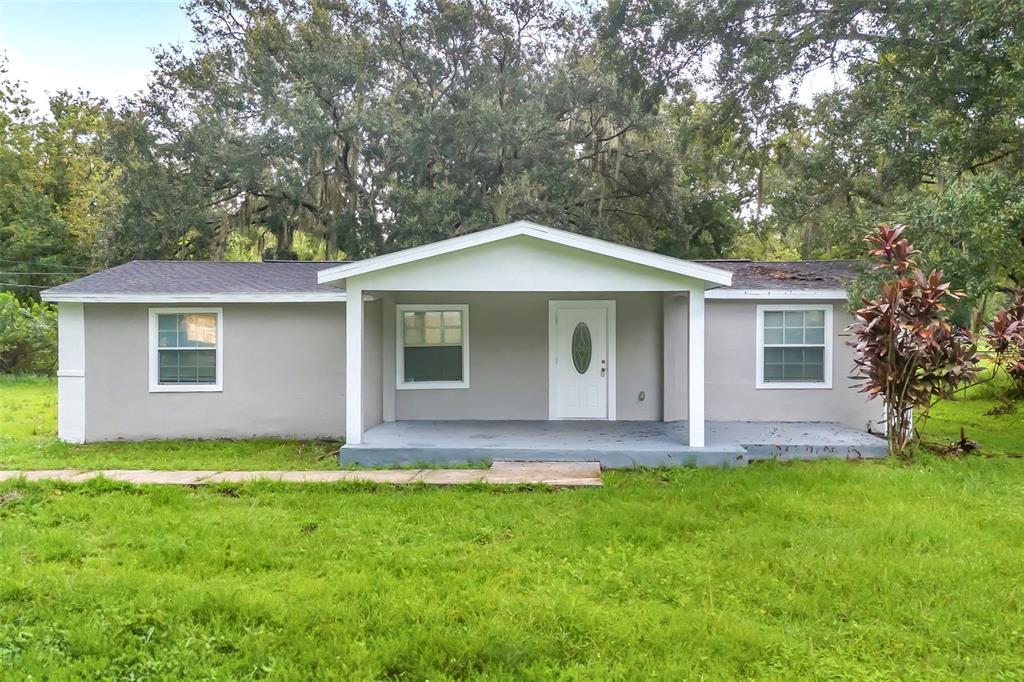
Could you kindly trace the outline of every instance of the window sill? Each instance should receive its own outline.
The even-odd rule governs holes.
[[[470,388],[469,382],[411,382],[409,383],[400,383],[396,384],[396,390],[420,390],[443,389],[466,389]]]
[[[802,390],[815,389],[823,389],[827,390],[832,388],[832,384],[828,382],[758,382],[755,389],[775,390],[798,389]]]
[[[181,385],[152,385],[148,388],[150,393],[194,393],[223,392],[222,385],[191,385],[183,384]]]

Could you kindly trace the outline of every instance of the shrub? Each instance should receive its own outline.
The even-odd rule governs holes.
[[[993,364],[998,368],[1003,368],[1012,382],[1014,391],[1018,395],[1024,394],[1024,288],[1013,293],[1010,305],[1000,309],[986,327],[985,338],[995,356]]]
[[[24,373],[51,374],[55,371],[57,356],[57,344],[56,311],[51,305],[29,301],[22,304],[11,292],[0,292],[0,373]]]
[[[855,369],[853,378],[861,383],[861,391],[885,401],[887,437],[891,454],[903,454],[911,437],[914,411],[919,409],[924,416],[936,401],[951,394],[959,387],[974,380],[978,371],[977,348],[969,332],[952,327],[945,303],[960,298],[943,279],[943,272],[936,270],[927,275],[917,268],[914,257],[919,251],[903,236],[906,227],[881,225],[865,239],[874,246],[868,254],[880,260],[874,269],[882,275],[877,298],[864,300],[849,330],[854,335]]]

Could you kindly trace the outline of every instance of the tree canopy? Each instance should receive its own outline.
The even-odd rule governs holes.
[[[679,257],[827,258],[861,256],[864,235],[879,223],[908,223],[927,265],[943,268],[958,291],[961,321],[977,318],[1024,278],[1024,8],[1020,0],[910,0],[898,3],[833,0],[611,0],[592,8],[546,0],[192,0],[186,7],[195,31],[191,45],[161,47],[148,88],[114,107],[83,93],[61,93],[49,103],[49,116],[34,116],[16,84],[0,78],[0,257],[72,272],[135,258],[359,258],[469,232],[521,217]],[[24,275],[16,282],[40,286],[60,278]]]

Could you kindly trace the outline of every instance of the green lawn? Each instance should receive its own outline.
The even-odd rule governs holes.
[[[1008,381],[1004,374],[994,380],[979,384],[959,394],[952,400],[941,402],[934,408],[932,416],[922,426],[924,438],[930,441],[947,442],[959,439],[962,426],[968,439],[978,442],[982,453],[991,455],[1006,454],[1024,455],[1024,401],[1018,401],[1007,404]],[[988,375],[983,375],[982,379],[988,379]]]
[[[75,484],[0,482],[0,679],[667,679],[1021,679],[1024,675],[1024,459],[971,457],[959,459],[920,458],[914,462],[766,464],[735,470],[687,469],[606,473],[606,488],[574,490],[259,484],[202,488],[136,487],[103,481]],[[52,398],[48,423],[31,408],[10,419],[11,390],[34,394],[19,381],[2,384],[5,449],[17,452],[51,448]],[[222,443],[202,446],[208,456],[245,445]],[[164,449],[162,457],[193,458],[186,450]]]
[[[56,381],[51,379],[13,377],[0,375],[0,469],[91,468],[282,470],[338,469],[337,449],[340,443],[286,441],[263,439],[244,441],[158,441],[142,443],[102,443],[82,445],[68,445],[56,439]]]

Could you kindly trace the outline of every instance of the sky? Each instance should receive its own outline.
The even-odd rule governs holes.
[[[74,91],[81,88],[116,103],[119,98],[132,94],[145,86],[147,75],[154,65],[153,48],[160,45],[188,42],[191,36],[190,23],[176,0],[94,1],[0,0],[0,55],[6,56],[10,78],[22,81],[26,93],[38,103],[45,103],[48,95],[63,89]]]

